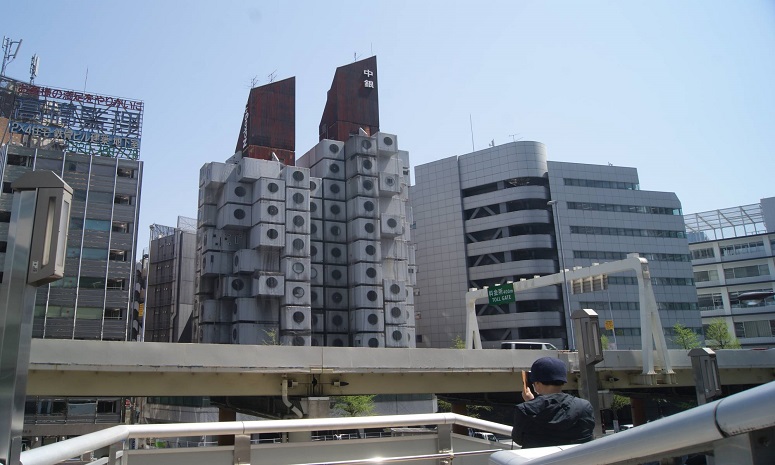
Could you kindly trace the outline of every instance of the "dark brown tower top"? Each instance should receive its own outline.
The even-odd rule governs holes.
[[[286,79],[251,89],[248,100],[241,130],[237,142],[236,151],[242,151],[244,157],[272,160],[271,154],[275,153],[280,161],[287,165],[295,165],[295,77]]]
[[[352,134],[358,134],[361,128],[370,135],[379,131],[379,117],[377,64],[376,55],[372,57],[337,68],[331,87],[327,94],[327,100],[319,128],[319,140],[330,139],[342,141],[347,141]]]

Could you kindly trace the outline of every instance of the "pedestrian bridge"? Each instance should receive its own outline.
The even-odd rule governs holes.
[[[331,396],[369,394],[391,394],[516,392],[522,390],[521,371],[528,370],[534,360],[542,356],[558,357],[566,362],[573,373],[580,373],[578,353],[563,351],[532,351],[485,349],[384,349],[152,343],[36,339],[32,341],[27,390],[28,395],[57,396],[281,396],[284,388],[289,396]],[[639,351],[604,351],[604,361],[595,366],[599,389],[633,389],[672,386],[695,386],[691,360],[686,350],[667,350],[672,373],[663,369],[664,362],[656,358],[654,373],[644,373],[643,352]],[[756,385],[775,380],[775,350],[744,350],[717,350],[716,355],[722,385]],[[569,377],[568,389],[577,389],[578,375]]]

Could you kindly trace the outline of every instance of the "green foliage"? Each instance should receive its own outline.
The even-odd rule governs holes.
[[[617,411],[627,406],[631,406],[631,398],[617,394],[614,394],[611,406],[612,411]]]
[[[609,350],[610,345],[608,337],[604,334],[602,334],[600,335],[601,345],[603,350]]]
[[[489,412],[493,410],[493,406],[478,405],[474,405],[466,404],[466,415],[473,418],[479,418],[481,412]],[[437,399],[438,408],[438,412],[452,412],[452,403],[448,401],[441,399]]]
[[[263,344],[264,345],[280,345],[280,343],[277,334],[277,330],[273,329],[269,330],[264,329],[267,339]]]
[[[718,318],[711,321],[710,325],[707,327],[705,336],[708,347],[715,349],[738,349],[742,347],[734,336],[730,334],[726,322],[722,319]]]
[[[465,349],[466,347],[466,343],[464,339],[459,335],[458,336],[457,334],[453,340],[453,344],[452,348],[457,349]]]
[[[686,327],[680,323],[676,323],[673,327],[673,342],[684,349],[700,348],[700,343],[698,335],[691,329]]]
[[[353,396],[340,396],[335,398],[334,405],[334,409],[338,410],[344,414],[344,416],[353,417],[368,416],[372,415],[375,407],[374,402],[375,395],[357,395]]]

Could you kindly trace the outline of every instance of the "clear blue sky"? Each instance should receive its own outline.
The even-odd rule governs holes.
[[[226,160],[234,151],[251,79],[264,85],[273,71],[279,79],[296,76],[297,157],[317,143],[317,129],[335,68],[372,54],[378,55],[381,130],[398,134],[399,147],[409,151],[413,166],[471,151],[470,114],[476,149],[517,139],[545,142],[550,160],[637,167],[642,190],[676,191],[687,213],[754,203],[763,197],[775,196],[775,4],[772,0],[540,1],[200,1],[5,1],[0,19],[0,33],[23,42],[18,58],[8,66],[7,75],[27,80],[30,56],[35,52],[41,60],[37,84],[82,90],[88,68],[87,91],[143,100],[145,105],[141,159],[146,163],[141,207],[140,246],[144,247],[150,223],[174,225],[178,215],[196,217],[198,172],[203,163]]]

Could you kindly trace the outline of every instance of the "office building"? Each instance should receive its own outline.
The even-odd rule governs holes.
[[[74,188],[66,253],[65,273],[63,279],[37,288],[32,337],[42,338],[126,341],[139,337],[139,311],[133,304],[135,277],[135,256],[143,164],[139,159],[143,102],[134,100],[28,84],[3,77],[0,93],[4,122],[2,139],[9,142],[0,149],[0,262],[4,267],[5,250],[13,198],[12,183],[22,175],[32,170],[51,170]],[[121,418],[122,399],[62,399],[29,399],[25,419],[25,431],[38,438],[79,434],[105,427],[104,423],[117,423]]]
[[[673,193],[641,191],[636,168],[547,161],[545,145],[538,142],[514,142],[417,166],[410,196],[414,217],[413,236],[417,252],[417,276],[416,301],[418,347],[451,347],[465,332],[465,293],[470,290],[559,272],[564,269],[622,259],[635,251],[648,259],[663,326],[669,334],[676,321],[699,330],[700,326],[680,202]],[[539,288],[516,296],[516,303],[501,305],[477,304],[477,317],[484,348],[495,348],[504,340],[539,340],[563,347],[573,346],[568,315],[577,309],[590,308],[598,312],[602,326],[607,319],[615,329],[607,332],[610,345],[623,349],[640,347],[640,323],[637,287],[634,275],[623,273],[608,277],[608,289],[576,295],[561,286]]]
[[[707,327],[713,320],[722,319],[743,348],[762,347],[775,347],[775,301],[772,295],[775,290],[775,197],[762,199],[758,204],[746,205],[685,215],[686,229],[689,237],[694,275],[703,327]]]

